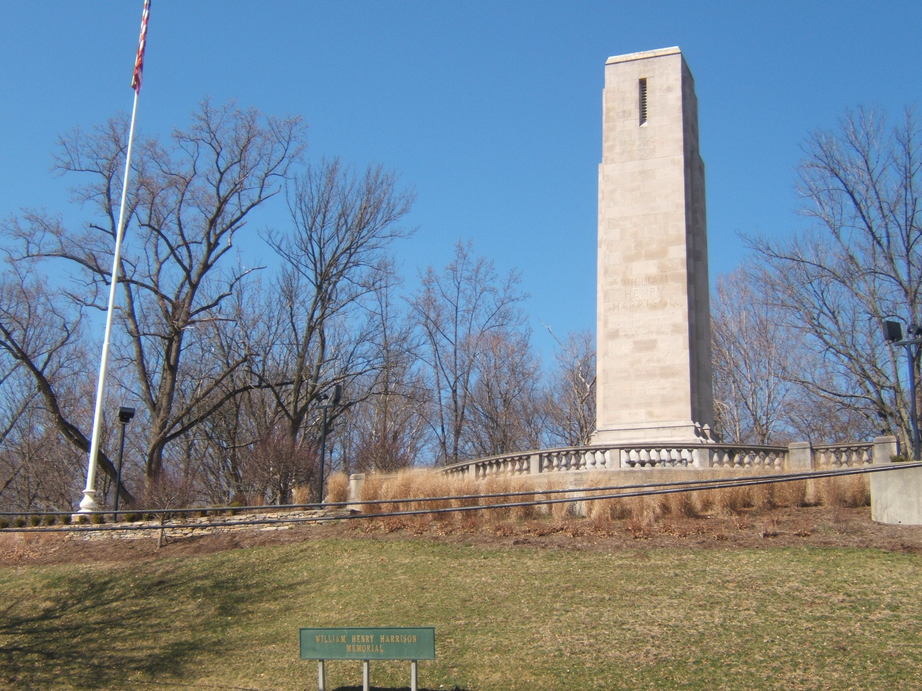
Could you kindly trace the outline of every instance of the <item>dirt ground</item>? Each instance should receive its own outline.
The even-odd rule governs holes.
[[[320,524],[305,524],[275,528],[236,528],[232,531],[188,536],[171,536],[168,530],[159,544],[156,530],[134,539],[98,534],[88,539],[86,534],[38,533],[0,533],[0,566],[89,562],[136,562],[333,537],[350,537],[364,539],[403,539],[417,537],[454,543],[503,546],[524,545],[547,548],[614,551],[623,549],[652,548],[700,548],[724,550],[788,546],[856,548],[873,548],[887,551],[922,552],[922,526],[882,525],[871,521],[869,507],[851,508],[805,507],[742,512],[726,517],[662,518],[652,525],[640,525],[631,521],[619,521],[603,527],[584,519],[546,520],[459,525],[453,523],[421,522],[408,527],[371,520],[351,520]]]

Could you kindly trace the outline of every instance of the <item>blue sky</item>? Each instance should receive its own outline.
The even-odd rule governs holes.
[[[409,284],[426,265],[444,266],[456,241],[469,240],[501,270],[519,269],[530,297],[526,305],[540,350],[550,350],[545,325],[559,333],[594,328],[596,199],[603,65],[609,55],[680,45],[695,77],[707,180],[711,277],[731,271],[746,255],[738,233],[784,235],[804,226],[794,185],[801,144],[809,131],[833,128],[845,109],[865,104],[895,113],[920,100],[922,2],[906,0],[874,3],[849,1],[695,2],[416,0],[314,0],[153,0],[139,116],[139,130],[152,135],[184,124],[201,99],[230,100],[277,115],[300,114],[309,126],[310,157],[338,155],[356,167],[378,162],[395,171],[418,194],[411,220],[417,235],[394,248]],[[67,212],[69,183],[50,174],[55,137],[76,126],[87,128],[131,107],[131,78],[142,0],[2,0],[0,14],[0,217],[28,207]],[[284,216],[271,211],[260,218],[263,224],[284,222]]]

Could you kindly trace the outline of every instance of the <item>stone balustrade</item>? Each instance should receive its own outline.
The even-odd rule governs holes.
[[[676,445],[655,444],[647,445],[606,445],[571,447],[505,454],[453,464],[442,469],[447,475],[480,479],[495,475],[528,475],[580,471],[584,472],[660,468],[749,468],[771,470],[796,470],[826,467],[849,467],[888,462],[898,453],[896,438],[887,436],[867,442],[813,446],[804,442],[790,444],[786,446],[749,446],[707,443]]]
[[[815,448],[814,453],[817,459],[816,466],[827,467],[848,467],[874,464],[873,444],[837,444]]]

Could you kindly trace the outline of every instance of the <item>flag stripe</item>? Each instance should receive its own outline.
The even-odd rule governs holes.
[[[140,91],[147,31],[150,7],[150,0],[145,0],[142,15],[138,49],[131,83],[131,87],[137,92]]]

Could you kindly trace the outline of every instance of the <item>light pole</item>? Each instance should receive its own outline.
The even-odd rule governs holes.
[[[328,413],[331,408],[335,408],[338,404],[341,398],[342,392],[342,388],[341,384],[336,384],[333,391],[332,398],[327,394],[321,394],[319,398],[329,402],[319,405],[323,412],[321,435],[321,443],[317,489],[318,504],[322,504],[324,495],[324,472],[326,445],[326,441],[328,422]]]
[[[123,463],[123,458],[125,435],[125,430],[127,425],[135,415],[135,409],[131,407],[123,407],[119,407],[118,417],[120,425],[120,434],[119,451],[116,480],[114,508],[115,516],[115,520],[118,521],[118,515],[120,499],[121,476]]]
[[[891,320],[884,320],[884,339],[895,345],[903,346],[906,350],[908,360],[910,395],[910,416],[912,451],[912,460],[920,459],[920,439],[917,408],[917,385],[915,369],[915,365],[922,343],[922,327],[911,324],[907,327],[908,337],[904,339],[901,323]]]

